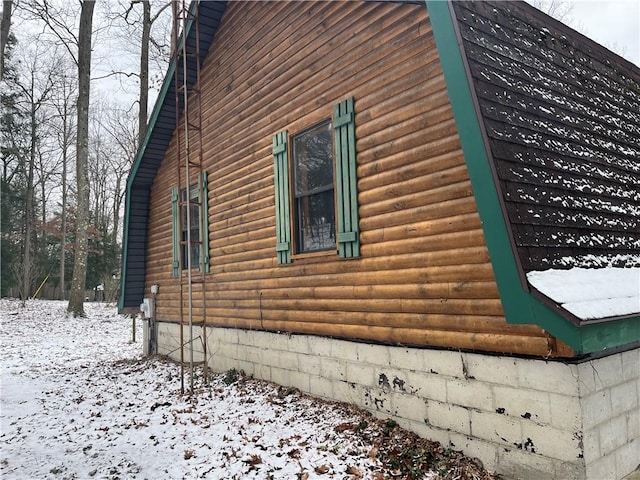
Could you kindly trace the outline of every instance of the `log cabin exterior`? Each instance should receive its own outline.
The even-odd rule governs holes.
[[[201,64],[199,75],[191,57],[187,64],[188,112],[202,124],[188,133],[190,150],[200,165],[184,173],[183,105],[173,82],[182,59],[173,60],[128,182],[120,311],[135,310],[154,284],[155,350],[172,352],[190,311],[202,345],[188,346],[215,369],[244,368],[248,373],[327,397],[354,402],[399,420],[403,425],[480,457],[488,467],[518,478],[595,478],[613,464],[618,479],[640,463],[637,453],[627,454],[640,440],[633,423],[639,419],[640,310],[608,318],[580,319],[528,283],[527,273],[548,268],[612,265],[631,268],[640,265],[640,111],[640,76],[638,68],[527,5],[510,2],[211,2],[194,2],[197,14],[186,28],[186,43],[198,47]],[[626,387],[636,401],[591,424],[585,401]],[[613,422],[624,422],[626,439],[613,449],[603,448],[602,434]],[[620,365],[617,380],[599,385],[590,371],[601,365]],[[564,444],[524,448],[527,439],[540,442],[543,428],[554,431]],[[516,392],[533,399],[534,422],[517,410]],[[191,255],[182,240],[194,236]]]

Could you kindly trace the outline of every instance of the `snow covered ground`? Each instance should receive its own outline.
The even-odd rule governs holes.
[[[64,302],[30,301],[24,309],[14,300],[0,300],[1,389],[0,394],[0,475],[4,480],[45,478],[66,479],[180,479],[184,478],[241,479],[385,478],[399,466],[400,456],[394,464],[381,454],[388,437],[398,434],[395,452],[401,452],[402,441],[414,450],[418,444],[388,423],[379,422],[349,406],[318,401],[286,388],[249,379],[235,380],[230,373],[214,375],[208,387],[203,385],[201,371],[194,380],[196,387],[194,395],[180,395],[180,367],[160,359],[141,358],[141,342],[130,343],[132,319],[117,315],[115,306],[97,303],[85,304],[87,318],[66,318]],[[435,452],[424,453],[443,476],[434,471],[423,478],[494,478],[485,472],[463,473],[476,463],[427,442]],[[442,465],[463,465],[455,470],[444,471]]]

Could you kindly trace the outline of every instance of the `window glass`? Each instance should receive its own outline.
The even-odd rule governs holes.
[[[199,190],[197,185],[192,185],[189,189],[190,202],[187,206],[187,189],[183,189],[181,193],[183,205],[181,210],[182,218],[182,233],[181,237],[182,243],[181,253],[182,257],[182,268],[187,270],[188,266],[187,248],[188,250],[187,239],[187,230],[190,229],[191,243],[190,254],[191,264],[191,268],[198,268],[200,261],[200,217]],[[190,228],[187,220],[187,208],[189,208],[190,222]]]
[[[336,249],[335,230],[334,180],[333,138],[331,121],[327,121],[303,132],[293,137],[294,204],[296,229],[296,251],[300,253]]]

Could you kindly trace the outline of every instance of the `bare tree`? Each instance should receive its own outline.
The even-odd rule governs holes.
[[[93,53],[94,72],[105,71],[105,65],[113,66],[107,76],[121,77],[121,87],[126,92],[128,78],[139,77],[137,97],[138,109],[132,108],[133,102],[126,107],[110,102],[93,121],[101,124],[101,130],[88,130],[88,140],[83,144],[84,131],[81,122],[76,125],[70,120],[75,112],[79,123],[83,117],[82,106],[83,86],[78,84],[78,103],[69,100],[74,97],[72,89],[65,89],[63,75],[59,75],[51,104],[51,139],[37,146],[33,181],[36,187],[35,208],[43,226],[42,238],[59,239],[60,249],[49,249],[49,256],[59,253],[59,277],[62,297],[65,291],[65,270],[68,279],[68,257],[65,252],[74,251],[74,277],[79,267],[83,268],[85,281],[94,281],[99,268],[106,264],[100,256],[100,246],[86,234],[88,244],[83,253],[83,235],[78,233],[86,222],[88,229],[95,225],[111,243],[111,258],[117,258],[121,231],[121,214],[126,176],[146,129],[149,97],[157,86],[155,70],[165,70],[168,59],[169,2],[154,3],[149,0],[119,0],[106,5],[115,12],[114,17],[101,18],[99,23],[93,20],[94,0],[63,2],[52,0],[22,0],[12,2],[17,16],[23,21],[39,23],[42,44],[55,45],[66,51],[77,67],[79,80],[81,76],[81,44],[80,34],[89,22],[94,41],[105,47],[110,41],[118,45],[126,38],[127,58],[138,57],[139,64],[130,68],[132,61],[118,62],[123,58]],[[75,299],[70,294],[68,310],[72,314],[82,316],[85,285],[78,289],[74,278],[72,289],[78,292]],[[67,212],[73,211],[73,225],[76,229],[75,246],[71,248],[67,233],[72,224],[65,221]],[[54,218],[49,218],[54,212],[42,202],[53,191],[60,208],[56,207]],[[16,163],[25,184],[28,177],[26,161]],[[75,169],[68,161],[73,152],[74,133],[77,128]],[[39,261],[46,262],[48,271],[52,270],[51,259],[38,255]],[[113,34],[116,27],[128,32],[116,38]],[[70,194],[77,200],[76,209],[70,209]],[[83,156],[90,160],[83,171]],[[68,178],[75,174],[75,189]],[[112,35],[101,37],[106,28]],[[92,118],[94,111],[86,113],[86,118]],[[91,82],[101,79],[99,75],[91,78]],[[86,145],[86,157],[82,146]],[[82,206],[86,199],[88,206]]]
[[[152,23],[150,5],[149,0],[140,0],[143,6],[142,32],[140,60],[140,69],[139,112],[138,120],[139,118],[138,131],[139,139],[138,146],[142,144],[145,135],[147,120],[148,97],[149,83],[149,47],[151,27]]]
[[[128,173],[135,157],[138,146],[137,118],[134,113],[116,105],[110,105],[105,108],[104,114],[100,116],[100,127],[105,144],[109,144],[108,150],[110,154],[104,159],[110,176],[107,194],[110,200],[110,214],[112,221],[110,235],[117,239],[120,233],[120,217],[123,204],[125,191],[124,187]]]
[[[589,37],[592,36],[588,28],[573,16],[575,3],[567,0],[526,0],[533,6],[565,24]],[[623,57],[626,57],[627,51],[626,46],[617,43],[613,41],[606,41],[598,40],[605,47]]]
[[[23,305],[31,293],[32,275],[35,263],[34,252],[36,212],[35,197],[35,175],[36,163],[39,159],[42,137],[41,130],[44,123],[41,113],[52,92],[54,72],[58,69],[56,55],[35,41],[30,43],[30,47],[23,55],[21,63],[23,69],[21,78],[16,80],[15,84],[21,93],[19,102],[27,120],[29,141],[27,162],[25,168],[26,178],[24,203],[25,207],[24,224],[24,241],[22,259],[23,268],[21,286],[21,293]]]
[[[84,293],[87,269],[88,246],[87,242],[89,222],[89,187],[87,171],[89,134],[88,125],[90,89],[92,27],[93,15],[95,0],[82,0],[78,40],[78,55],[77,59],[78,73],[77,130],[76,153],[76,173],[78,210],[77,215],[75,256],[72,282],[67,310],[71,314],[75,316],[84,316]]]
[[[118,239],[120,231],[120,215],[124,202],[126,178],[133,163],[138,145],[137,141],[138,137],[134,118],[129,112],[112,109],[109,116],[104,117],[104,125],[105,129],[117,146],[116,154],[110,160],[110,165],[112,170],[115,174],[115,182],[113,186],[113,203],[112,207],[113,223],[113,237]]]
[[[146,131],[148,113],[149,93],[151,86],[151,61],[155,62],[154,70],[164,73],[168,60],[169,44],[165,41],[169,39],[168,29],[168,14],[167,10],[171,3],[165,1],[154,13],[150,0],[129,0],[125,13],[121,13],[125,6],[124,2],[120,2],[117,10],[111,13],[112,19],[125,20],[124,30],[127,37],[140,38],[139,53],[139,71],[127,75],[139,77],[138,101],[139,105],[138,116],[138,144],[143,142]],[[142,5],[142,14],[136,14],[136,5]],[[157,30],[156,34],[152,36],[152,29]]]
[[[101,232],[102,236],[112,242],[119,242],[121,212],[124,199],[124,185],[138,147],[137,128],[138,119],[134,111],[128,110],[108,99],[103,97],[93,102],[92,109],[91,136],[92,140],[89,161],[89,178],[92,186],[91,199],[91,210],[94,216],[94,223]]]
[[[53,103],[56,113],[54,118],[56,126],[56,138],[61,158],[61,180],[60,185],[61,189],[60,214],[60,247],[59,270],[60,300],[66,300],[66,271],[67,231],[67,216],[69,192],[68,177],[68,165],[75,136],[73,117],[75,109],[75,103],[74,99],[77,95],[77,80],[67,74],[67,68],[62,67],[56,83],[58,87],[54,93],[54,99]]]

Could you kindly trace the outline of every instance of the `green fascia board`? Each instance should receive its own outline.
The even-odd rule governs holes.
[[[640,340],[640,316],[615,321],[577,326],[530,294],[522,285],[518,268],[496,188],[482,131],[461,52],[449,1],[435,0],[425,0],[429,15],[462,147],[477,205],[505,316],[508,323],[537,325],[573,348],[577,354],[589,354],[624,345]]]

